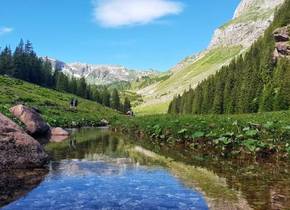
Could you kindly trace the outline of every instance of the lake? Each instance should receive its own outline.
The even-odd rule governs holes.
[[[140,140],[119,134],[113,133],[107,129],[84,128],[79,130],[73,130],[73,134],[67,141],[57,144],[50,144],[45,147],[52,159],[47,170],[32,170],[28,171],[22,170],[0,173],[0,204],[4,210],[33,209],[48,209],[127,209],[201,209],[290,209],[290,170],[288,162],[270,162],[258,163],[251,160],[247,161],[237,161],[223,160],[193,154],[181,146],[173,148],[159,145],[153,142]]]

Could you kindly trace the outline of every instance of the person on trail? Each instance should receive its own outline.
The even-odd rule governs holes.
[[[70,107],[72,110],[73,106],[73,99],[74,101],[73,97],[70,102]]]
[[[78,104],[78,100],[79,99],[75,98],[74,104],[75,110],[77,108]]]
[[[78,100],[76,98],[72,98],[70,102],[70,108],[72,109],[76,109],[78,105]]]
[[[126,114],[129,116],[133,117],[134,116],[134,112],[131,110],[129,110]]]

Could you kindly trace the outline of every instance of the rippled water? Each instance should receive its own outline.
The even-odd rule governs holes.
[[[208,209],[208,205],[202,194],[195,189],[187,186],[166,168],[154,165],[150,165],[142,164],[129,154],[133,145],[127,145],[123,140],[115,136],[111,136],[107,131],[97,130],[83,130],[70,140],[61,144],[54,144],[48,148],[54,158],[50,165],[49,173],[44,177],[42,182],[26,194],[22,191],[22,197],[2,208],[6,210],[16,209],[14,210],[65,209],[132,209],[179,209],[183,210],[188,209]]]

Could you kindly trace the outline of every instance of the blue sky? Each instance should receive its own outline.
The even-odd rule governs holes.
[[[10,45],[13,49],[21,38],[31,40],[38,55],[53,57],[66,62],[72,62],[77,61],[95,64],[120,64],[130,68],[141,69],[147,69],[151,68],[163,71],[167,70],[185,57],[206,48],[211,38],[214,29],[226,22],[232,17],[239,0],[137,0],[12,0],[1,1],[0,14],[0,46]]]

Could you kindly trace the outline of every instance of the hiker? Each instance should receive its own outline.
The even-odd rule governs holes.
[[[134,112],[131,110],[129,110],[126,114],[129,116],[133,117],[134,116]]]
[[[72,98],[70,104],[70,108],[72,109],[76,109],[78,105],[78,100],[76,98]]]

